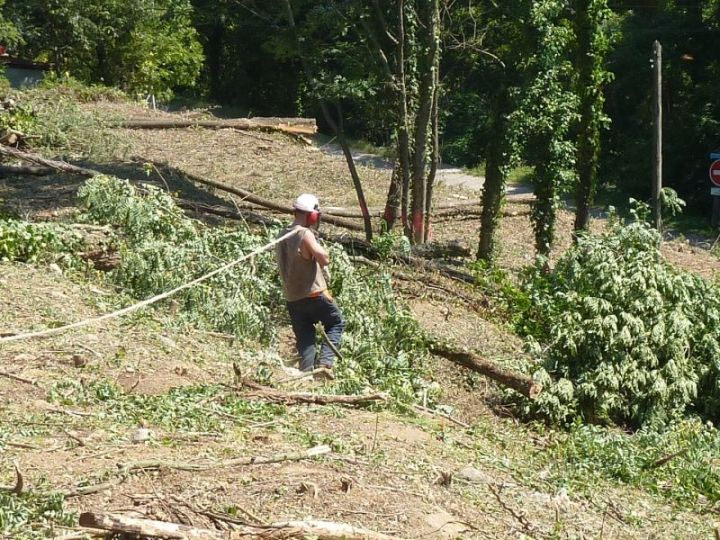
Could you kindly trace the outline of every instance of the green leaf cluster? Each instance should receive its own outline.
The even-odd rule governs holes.
[[[83,245],[82,237],[75,231],[61,225],[48,223],[32,223],[11,219],[0,219],[0,260],[5,261],[34,262],[41,260],[51,260],[61,254],[69,255]]]
[[[203,55],[197,32],[191,23],[192,7],[189,0],[105,0],[98,1],[79,0],[7,0],[4,11],[9,19],[22,30],[23,56],[52,62],[59,74],[67,72],[86,82],[117,86],[131,93],[154,94],[160,99],[170,99],[177,87],[190,87],[194,85],[202,67]]]
[[[531,304],[519,326],[529,337],[529,348],[536,353],[537,363],[529,369],[548,389],[536,403],[524,403],[524,411],[561,423],[578,418],[591,422],[609,422],[632,427],[664,425],[687,414],[698,413],[714,421],[720,418],[720,291],[717,285],[689,272],[676,270],[663,259],[659,251],[660,235],[643,222],[625,226],[617,224],[603,234],[581,236],[577,244],[564,255],[550,274],[535,273],[529,285]]]
[[[720,499],[720,478],[717,461],[720,450],[720,433],[711,425],[694,418],[673,423],[664,430],[642,429],[631,435],[615,430],[589,425],[576,424],[567,432],[557,432],[552,435],[544,456],[550,464],[550,472],[546,480],[564,485],[570,484],[582,491],[593,489],[602,481],[610,481],[634,486],[663,497],[692,506],[701,503],[711,506]]]
[[[64,506],[64,499],[61,493],[47,491],[47,485],[35,485],[32,490],[20,495],[4,492],[0,492],[0,532],[4,537],[20,540],[38,540],[42,538],[48,538],[59,524],[70,528],[75,525],[77,517],[72,513],[67,511]]]

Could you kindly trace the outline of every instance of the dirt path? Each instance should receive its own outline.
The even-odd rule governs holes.
[[[449,188],[460,188],[469,192],[481,193],[485,180],[484,176],[470,174],[463,168],[448,164],[442,163],[437,170],[436,180]],[[357,164],[376,169],[391,171],[393,166],[391,161],[379,155],[353,150],[352,155]],[[511,198],[517,196],[526,196],[532,194],[532,188],[525,185],[509,185],[507,189],[507,196]],[[343,156],[341,148],[335,143],[319,145],[320,149],[327,154],[340,158]]]

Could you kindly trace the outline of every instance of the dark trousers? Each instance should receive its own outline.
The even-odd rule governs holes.
[[[345,323],[338,307],[335,302],[322,295],[316,297],[303,299],[287,303],[288,310],[296,340],[297,350],[300,356],[300,371],[310,371],[314,369],[315,365],[316,348],[315,343],[316,335],[314,326],[318,321],[322,324],[329,339],[335,347],[339,348]],[[319,357],[319,364],[324,367],[332,367],[334,358],[333,352],[327,344],[323,342]]]

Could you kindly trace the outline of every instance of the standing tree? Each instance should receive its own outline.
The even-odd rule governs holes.
[[[358,46],[348,38],[349,31],[348,20],[338,6],[332,1],[313,7],[306,11],[304,24],[301,28],[297,24],[291,0],[285,0],[286,14],[293,44],[287,50],[295,52],[301,63],[311,94],[317,101],[325,120],[338,140],[347,163],[364,222],[365,234],[368,241],[372,239],[372,229],[369,212],[361,180],[345,133],[343,101],[354,98],[365,98],[371,91],[371,86],[361,79],[362,67],[361,59],[352,50]],[[328,47],[326,40],[330,37],[334,43],[332,47]],[[336,67],[335,72],[329,69],[334,63]]]
[[[573,32],[568,20],[569,10],[569,0],[533,0],[530,7],[529,27],[531,52],[522,66],[527,78],[519,108],[513,114],[516,128],[523,144],[525,161],[534,168],[533,177],[536,199],[531,214],[535,235],[536,251],[543,256],[549,255],[554,238],[554,231],[560,190],[572,185],[575,148],[573,142],[569,140],[569,132],[577,117],[577,98],[572,89],[573,67],[568,58],[572,44]]]
[[[290,43],[281,36],[276,37],[274,47],[280,55],[294,55],[299,59],[306,77],[309,93],[318,103],[325,120],[336,136],[348,163],[366,225],[366,236],[371,236],[369,213],[362,197],[362,186],[345,135],[343,122],[345,109],[354,107],[383,117],[391,127],[396,142],[397,160],[391,181],[385,215],[386,228],[392,228],[399,210],[406,234],[417,244],[428,240],[430,210],[435,174],[438,160],[439,122],[438,104],[439,96],[440,36],[440,0],[400,0],[384,3],[375,0],[368,2],[358,0],[311,2],[301,1],[294,5],[285,0],[292,37]],[[365,122],[372,124],[378,120],[367,118]]]
[[[455,12],[453,47],[468,65],[469,71],[477,70],[469,80],[480,104],[487,112],[485,120],[477,119],[482,125],[483,140],[476,145],[477,153],[485,160],[485,181],[483,186],[481,224],[477,258],[490,262],[496,254],[496,234],[505,193],[507,175],[510,167],[518,155],[518,143],[511,121],[522,73],[518,68],[523,59],[526,47],[525,30],[522,22],[528,10],[526,3],[498,3],[488,0]]]
[[[576,231],[588,229],[589,220],[589,209],[592,204],[597,184],[597,174],[600,151],[600,132],[602,127],[608,125],[609,119],[603,112],[604,99],[603,88],[611,79],[613,75],[604,68],[605,60],[610,44],[608,25],[612,12],[607,6],[607,0],[576,0],[573,19],[577,43],[577,51],[575,61],[577,76],[577,92],[580,102],[580,120],[577,138],[577,160],[576,164],[578,180],[576,196],[576,211],[574,227]]]

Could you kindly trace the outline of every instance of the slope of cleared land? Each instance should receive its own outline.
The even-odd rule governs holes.
[[[597,477],[582,463],[563,461],[564,433],[518,423],[500,404],[496,385],[438,358],[430,366],[432,377],[442,388],[441,400],[454,419],[376,407],[353,409],[334,406],[288,406],[243,399],[232,370],[233,361],[247,374],[265,376],[284,389],[324,392],[324,383],[310,381],[278,382],[289,378],[282,365],[292,359],[290,329],[284,327],[276,344],[266,349],[179,323],[171,301],[140,313],[48,339],[1,344],[0,398],[4,413],[0,422],[1,484],[13,485],[15,462],[22,471],[28,493],[57,491],[66,494],[66,510],[72,514],[89,510],[109,511],[227,530],[232,526],[208,511],[256,523],[309,517],[349,523],[408,538],[670,538],[709,537],[714,525],[706,502],[680,506],[663,497]],[[184,180],[180,170],[205,175],[287,203],[299,191],[316,191],[326,205],[351,206],[354,198],[342,160],[279,135],[262,134],[261,139],[230,130],[118,131],[130,148],[112,164],[89,164],[122,176],[165,185],[189,198],[216,203],[225,195],[204,191]],[[57,326],[111,311],[129,301],[99,277],[50,266],[0,262],[0,332],[15,332]],[[424,286],[421,274],[416,282],[394,282],[424,328],[476,349],[490,359],[506,365],[523,352],[521,343],[500,325],[470,310],[441,289]],[[30,220],[64,219],[76,212],[75,191],[82,181],[64,174],[35,178],[5,178],[0,183],[0,196],[5,207]],[[514,269],[530,261],[532,233],[526,216],[502,220],[503,265]],[[718,260],[702,250],[675,241],[664,246],[669,258],[713,276]],[[234,458],[295,453],[323,444],[331,446],[331,453],[309,460],[223,467],[221,462]],[[477,220],[437,223],[436,238],[475,244]],[[387,181],[386,170],[361,168],[371,204],[382,204]],[[124,473],[124,466],[141,459],[209,465],[206,471],[184,471],[165,466]],[[56,516],[49,520],[57,536],[77,528],[71,514],[62,525]],[[561,214],[559,250],[568,236],[569,213]],[[441,189],[438,201],[477,195]],[[144,161],[165,161],[171,170],[143,170]],[[95,491],[84,495],[82,487],[102,485]]]

